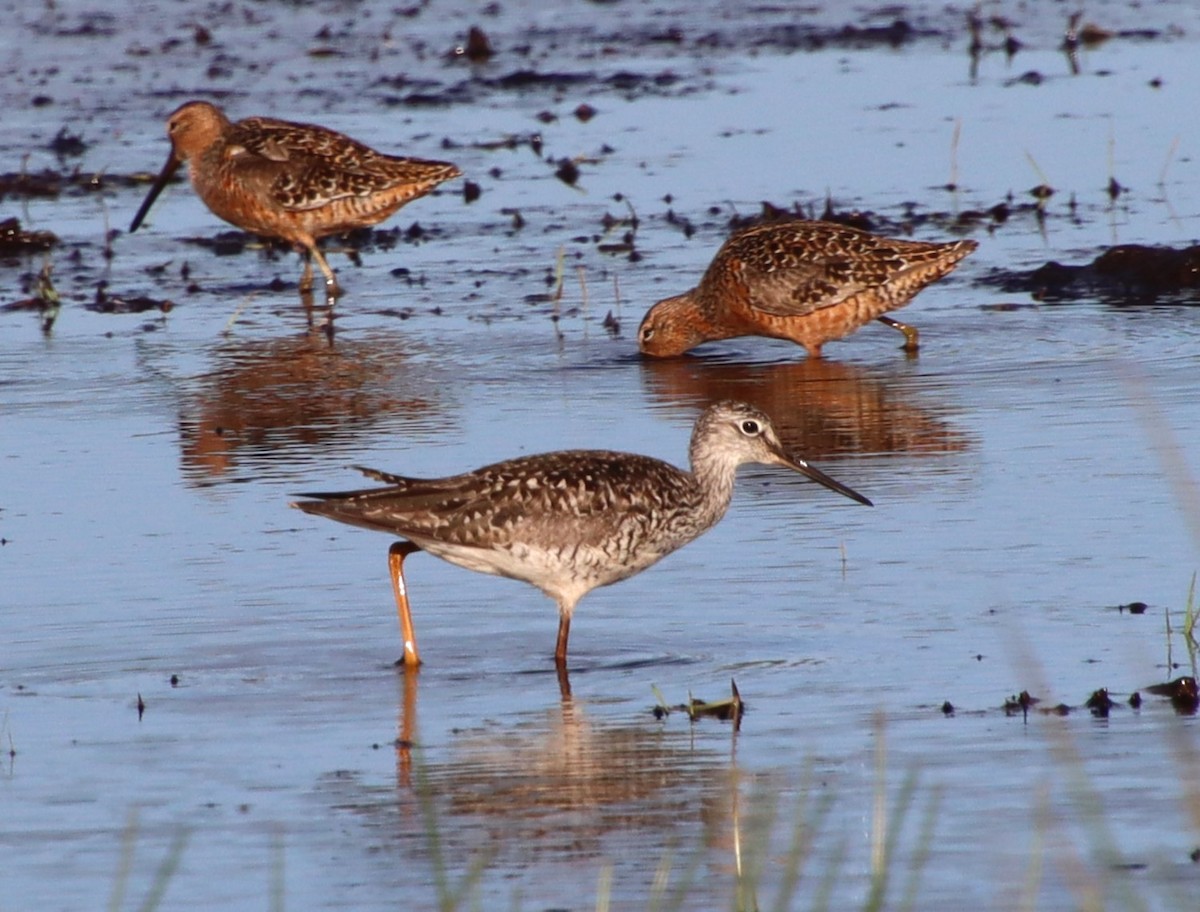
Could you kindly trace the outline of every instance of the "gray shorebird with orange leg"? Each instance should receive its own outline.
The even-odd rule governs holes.
[[[708,407],[696,421],[689,448],[690,472],[643,455],[597,450],[567,450],[512,459],[455,476],[427,479],[411,478],[363,468],[359,471],[387,486],[344,492],[307,494],[291,505],[306,512],[400,537],[389,551],[389,563],[404,642],[403,663],[416,666],[420,661],[403,572],[404,557],[422,550],[468,569],[525,581],[555,600],[560,615],[554,659],[562,681],[565,677],[570,625],[578,601],[593,589],[631,577],[704,533],[722,518],[730,505],[737,467],[749,463],[780,466],[802,474],[832,490],[867,506],[870,500],[784,450],[767,414],[743,402],[723,401]]]

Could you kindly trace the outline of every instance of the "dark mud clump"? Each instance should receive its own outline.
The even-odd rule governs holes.
[[[45,198],[55,199],[61,196],[84,196],[100,192],[110,187],[129,188],[140,187],[152,180],[153,176],[142,173],[116,174],[84,171],[79,169],[65,171],[46,168],[39,171],[29,172],[25,171],[0,173],[0,200],[10,197],[21,199]]]
[[[1020,694],[1008,697],[1004,702],[1003,707],[1005,714],[1010,716],[1018,713],[1027,718],[1029,710],[1040,702],[1040,699],[1030,695],[1028,691],[1022,690]]]
[[[721,19],[720,27],[695,30],[661,23],[659,12],[645,20],[633,9],[610,24],[590,25],[582,20],[564,32],[513,32],[498,24],[488,32],[472,25],[466,37],[439,55],[443,60],[469,69],[464,79],[448,84],[402,75],[379,78],[374,85],[394,90],[381,99],[384,104],[398,106],[472,104],[498,92],[527,94],[538,92],[556,94],[584,90],[614,94],[628,101],[651,96],[676,97],[693,93],[709,82],[708,74],[693,72],[688,60],[709,60],[716,53],[768,52],[772,53],[815,52],[833,48],[852,50],[895,49],[923,41],[947,43],[961,32],[960,24],[947,22],[941,13],[900,17],[892,7],[855,22],[837,22],[838,12],[820,22],[817,14],[798,22],[794,10],[787,4],[760,6],[755,15],[741,18],[706,16],[702,10],[693,10],[696,21]],[[649,50],[662,65],[642,71],[625,68],[613,69],[613,61],[629,57],[629,50]]]
[[[69,157],[80,157],[86,152],[88,147],[81,136],[71,133],[63,126],[51,141],[48,147],[60,160]]]
[[[997,270],[980,280],[981,284],[997,288],[1008,293],[1027,293],[1037,300],[1055,303],[1098,300],[1112,305],[1141,305],[1163,303],[1200,304],[1200,244],[1180,249],[1129,244],[1108,248],[1090,263],[1076,266],[1050,261],[1029,272]]]
[[[175,307],[172,301],[142,296],[123,296],[110,293],[102,282],[97,288],[94,298],[84,307],[93,313],[116,314],[137,314],[153,311],[168,313]]]
[[[1110,697],[1106,688],[1099,688],[1091,694],[1085,705],[1091,712],[1094,716],[1103,718],[1108,716],[1111,710],[1115,704]]]
[[[23,230],[18,219],[11,217],[0,221],[0,258],[17,258],[31,253],[47,251],[59,243],[59,238],[50,231],[31,231]]]
[[[1195,678],[1190,676],[1182,676],[1166,683],[1153,685],[1145,688],[1147,692],[1160,696],[1165,696],[1169,698],[1174,708],[1181,714],[1194,715],[1200,707],[1200,689]]]
[[[981,222],[989,222],[991,227],[1002,224],[1009,212],[997,206],[995,214],[978,213],[978,221],[973,217],[964,220],[962,215],[943,210],[925,209],[914,203],[906,204],[897,215],[888,215],[868,209],[846,209],[837,207],[832,199],[827,198],[822,209],[800,203],[784,204],[763,200],[758,211],[750,214],[729,213],[727,208],[715,205],[708,208],[703,219],[694,219],[669,208],[665,215],[665,222],[678,228],[689,238],[699,230],[721,230],[728,234],[760,223],[795,220],[818,220],[837,224],[881,235],[904,237],[926,228],[959,235],[967,233]],[[668,196],[663,200],[670,205],[672,198]]]

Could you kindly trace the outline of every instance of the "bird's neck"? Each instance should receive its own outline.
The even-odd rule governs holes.
[[[729,506],[733,495],[737,466],[712,454],[707,455],[694,449],[690,452],[691,470],[701,494],[704,511],[713,523],[723,517]]]

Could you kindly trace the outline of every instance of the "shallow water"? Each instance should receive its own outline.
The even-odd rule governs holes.
[[[156,171],[166,151],[161,118],[189,96],[214,96],[232,112],[317,120],[379,146],[455,160],[484,193],[469,205],[454,184],[402,211],[391,226],[422,225],[426,240],[330,258],[345,287],[332,348],[295,301],[296,258],[255,249],[224,257],[188,242],[224,230],[181,184],[159,199],[146,226],[103,258],[105,224],[126,226],[145,185],[4,201],[4,212],[64,238],[53,265],[65,306],[47,336],[29,311],[0,311],[0,565],[2,802],[0,894],[12,908],[81,908],[113,894],[131,853],[124,906],[141,903],[178,834],[187,834],[164,908],[260,907],[276,888],[291,908],[434,906],[441,864],[456,884],[479,858],[484,907],[593,909],[610,865],[613,908],[647,908],[660,863],[677,885],[691,872],[691,907],[729,906],[737,883],[735,845],[764,869],[759,901],[773,902],[799,803],[831,801],[793,907],[807,907],[830,875],[836,907],[860,905],[868,890],[876,787],[896,800],[908,770],[920,773],[889,892],[898,898],[922,845],[918,824],[936,799],[919,908],[1013,908],[1027,889],[1041,909],[1078,908],[1084,882],[1117,907],[1186,908],[1197,890],[1200,825],[1187,806],[1197,722],[1157,696],[1131,710],[1128,694],[1194,669],[1178,629],[1196,559],[1197,307],[1045,304],[980,283],[991,271],[1088,260],[1113,242],[1190,244],[1200,199],[1195,119],[1181,116],[1200,87],[1189,7],[1099,4],[1088,12],[1110,28],[1156,27],[1160,38],[1118,38],[1085,52],[1070,76],[1057,18],[1017,22],[1021,53],[987,52],[972,77],[961,18],[916,8],[908,18],[932,31],[899,47],[781,46],[779,10],[752,21],[710,14],[704,44],[684,14],[650,4],[593,5],[544,14],[517,2],[480,21],[500,53],[483,68],[442,58],[471,20],[446,4],[409,18],[338,5],[247,7],[239,29],[214,10],[197,19],[147,2],[114,19],[62,2],[52,10],[13,12],[1,172],[57,166],[46,145],[64,124],[88,142],[81,172]],[[772,469],[745,470],[729,517],[710,534],[643,575],[585,598],[572,631],[572,700],[561,701],[550,658],[555,610],[534,590],[416,556],[408,572],[426,666],[412,679],[390,667],[401,649],[386,575],[386,539],[287,510],[292,493],[359,485],[352,462],[418,475],[457,471],[523,452],[602,445],[682,461],[692,421],[706,402],[732,395],[768,408],[789,445],[876,502],[869,510]],[[632,336],[646,305],[695,281],[736,213],[753,214],[762,200],[821,212],[828,191],[840,209],[867,208],[898,224],[913,201],[923,239],[965,230],[981,249],[904,312],[923,332],[919,358],[905,359],[894,331],[870,325],[814,362],[782,342],[734,339],[673,362],[642,362]],[[717,720],[654,719],[656,686],[669,703],[727,697],[731,677],[750,707],[739,736]],[[1006,223],[955,227],[955,213],[989,207],[1046,180],[1056,188],[1043,221],[1020,209]],[[101,278],[113,293],[172,299],[170,313],[104,314],[86,309]],[[1000,704],[1023,688],[1073,713],[1006,716]],[[10,303],[42,260],[0,261]],[[580,76],[511,90],[498,78],[521,69]],[[583,156],[579,189],[553,177],[562,156]],[[1101,686],[1120,704],[1103,720],[1081,706]],[[763,801],[778,813],[768,848],[755,848]],[[538,132],[544,153],[489,144]],[[631,230],[638,257],[604,251]],[[560,250],[565,278],[561,302],[550,300]],[[570,114],[584,100],[598,110],[585,124]],[[196,21],[212,30],[213,45],[191,40]],[[390,104],[420,90],[437,104]],[[1144,616],[1115,610],[1135,599],[1150,604]],[[1047,77],[1037,86],[1011,81],[1031,69]],[[841,27],[828,10],[803,25]],[[1132,189],[1111,202],[1109,176]]]

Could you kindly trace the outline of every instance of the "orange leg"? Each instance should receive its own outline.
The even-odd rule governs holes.
[[[914,352],[918,350],[919,346],[919,331],[914,327],[896,320],[885,315],[876,318],[881,322],[903,333],[905,337],[905,342],[901,349],[910,352]]]
[[[403,654],[398,664],[415,667],[421,664],[406,586],[403,575],[403,561],[409,555],[421,549],[407,540],[392,544],[389,550],[389,567],[400,623],[403,641]]]

